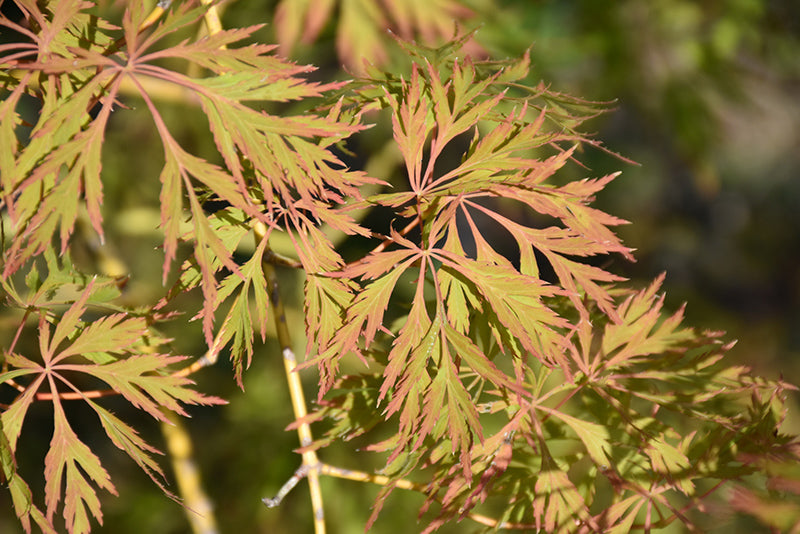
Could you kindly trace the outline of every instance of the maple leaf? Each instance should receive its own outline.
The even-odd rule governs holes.
[[[92,393],[80,389],[80,376],[90,376],[102,381],[136,407],[163,421],[167,420],[161,409],[166,409],[185,414],[182,404],[218,404],[224,401],[190,390],[190,380],[165,373],[165,368],[184,359],[178,356],[136,353],[142,339],[148,337],[148,327],[144,318],[120,313],[104,316],[90,323],[82,320],[96,289],[95,280],[91,280],[76,300],[62,313],[56,316],[45,307],[39,311],[39,345],[41,362],[15,352],[6,352],[5,361],[8,370],[0,374],[0,384],[27,377],[29,381],[23,391],[0,416],[3,426],[4,450],[13,454],[17,447],[24,419],[31,404],[38,399],[50,399],[54,407],[53,420],[54,430],[50,448],[44,462],[46,521],[50,524],[63,498],[63,516],[70,533],[89,533],[91,516],[102,524],[102,514],[95,487],[116,494],[116,490],[99,459],[71,428],[62,404],[62,396],[85,400],[98,416],[102,426],[113,443],[128,454],[161,488],[161,471],[150,455],[159,452],[140,438],[133,429],[91,399]],[[23,482],[16,481],[13,486],[19,515],[25,493]],[[39,523],[35,508],[28,507],[30,515]]]
[[[239,378],[252,353],[252,329],[243,306],[252,284],[244,279],[258,274],[254,259],[249,276],[242,273],[232,256],[236,248],[217,221],[210,221],[203,206],[210,201],[222,201],[247,216],[249,222],[233,221],[238,227],[256,220],[271,230],[283,223],[297,238],[298,255],[308,273],[335,269],[341,262],[317,227],[325,224],[349,234],[365,233],[342,208],[346,198],[360,199],[360,186],[376,182],[361,172],[348,171],[329,147],[360,129],[357,116],[341,116],[341,105],[332,107],[327,115],[307,114],[276,116],[250,106],[251,102],[285,102],[317,97],[343,84],[321,84],[301,78],[314,68],[296,65],[271,55],[274,46],[253,44],[236,48],[235,44],[251,36],[258,26],[225,31],[163,47],[164,40],[196,23],[209,8],[189,1],[175,6],[151,30],[143,31],[146,12],[142,2],[128,3],[122,18],[123,39],[115,41],[103,34],[90,47],[55,47],[53,53],[30,61],[24,54],[4,58],[7,64],[26,73],[3,109],[1,135],[12,136],[19,119],[14,109],[22,92],[33,92],[44,101],[29,143],[4,158],[0,165],[14,173],[2,176],[5,193],[16,235],[5,255],[4,276],[8,277],[30,258],[46,250],[54,233],[60,236],[62,251],[67,247],[78,213],[84,204],[96,233],[103,236],[102,213],[101,149],[110,114],[120,99],[124,85],[143,99],[161,140],[165,159],[161,174],[160,210],[164,242],[163,279],[167,277],[181,241],[192,243],[195,260],[184,269],[198,269],[196,281],[203,293],[202,326],[208,347],[215,352],[222,348],[214,340],[215,311],[222,303],[217,275],[223,267],[245,282],[236,293],[235,317],[229,313],[217,338],[225,342],[234,339],[233,358]],[[156,105],[165,90],[190,103],[197,102],[203,110],[225,168],[186,151],[175,138]],[[42,25],[50,33],[40,38],[69,43],[74,32],[109,32],[115,28],[82,16],[89,4],[73,3],[53,15],[82,22],[75,28],[65,22]],[[204,77],[193,77],[161,65],[176,59],[204,69]],[[32,88],[29,73],[49,76],[39,88]],[[48,15],[32,5],[35,18],[47,21]],[[319,264],[322,250],[328,250],[328,263]],[[56,83],[57,78],[69,75],[69,84]],[[100,109],[91,116],[89,112],[97,102]],[[265,314],[259,314],[258,323],[263,328]],[[228,281],[226,292],[236,285]]]
[[[482,440],[482,424],[474,406],[479,389],[466,388],[462,381],[462,373],[475,373],[479,381],[496,387],[498,396],[523,393],[518,384],[525,360],[532,356],[547,366],[559,368],[572,381],[571,361],[565,356],[570,322],[551,306],[558,297],[568,296],[586,317],[584,294],[595,299],[599,307],[617,321],[611,295],[599,283],[621,279],[571,258],[618,252],[629,257],[629,252],[607,227],[623,222],[586,206],[613,176],[554,187],[545,182],[570,159],[577,137],[545,128],[546,110],[528,119],[529,99],[521,99],[519,111],[503,114],[505,94],[498,70],[488,73],[468,60],[438,58],[436,66],[423,58],[413,65],[409,81],[383,78],[379,98],[391,109],[394,140],[404,159],[409,190],[374,195],[355,205],[377,204],[396,207],[410,223],[401,231],[393,226],[375,251],[332,274],[333,278],[356,283],[336,302],[325,302],[331,309],[321,312],[340,328],[327,336],[314,363],[320,367],[320,397],[332,386],[340,357],[352,352],[362,357],[384,329],[384,317],[402,280],[417,281],[409,313],[397,327],[387,359],[380,399],[387,398],[386,417],[399,413],[398,439],[387,463],[395,461],[404,450],[415,451],[427,436],[447,439],[460,458],[464,477],[468,478],[473,439]],[[562,225],[539,228],[514,222],[483,202],[499,198],[512,199],[534,212],[554,218]],[[515,238],[522,256],[518,267],[495,250],[474,217],[484,214]],[[470,320],[476,316],[487,322],[499,352],[512,360],[517,377],[508,376],[471,337]],[[475,133],[459,164],[437,175],[437,162],[448,145],[468,130]],[[541,281],[534,253],[544,254],[556,268],[561,286]],[[599,448],[590,436],[597,429],[569,420],[597,458]],[[555,146],[557,154],[543,160],[530,155],[532,151]],[[474,258],[465,253],[464,237],[468,232],[474,245]],[[418,242],[405,234],[414,227],[421,233]],[[559,142],[571,142],[570,149],[559,149]],[[361,93],[367,99],[372,93],[365,88]]]

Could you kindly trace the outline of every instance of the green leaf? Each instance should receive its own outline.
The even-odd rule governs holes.
[[[536,407],[543,410],[567,424],[575,433],[583,443],[594,464],[600,467],[608,465],[611,449],[611,445],[609,441],[609,432],[607,428],[600,424],[582,420],[558,410],[553,410],[540,406]]]

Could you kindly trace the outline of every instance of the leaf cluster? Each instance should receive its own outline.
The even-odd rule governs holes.
[[[472,33],[436,47],[396,40],[409,65],[402,73],[364,64],[362,77],[352,82],[309,82],[310,68],[276,56],[274,46],[251,42],[257,26],[227,30],[215,26],[208,6],[188,1],[147,13],[143,2],[129,2],[117,26],[96,15],[92,4],[74,1],[43,5],[21,0],[26,24],[1,19],[21,40],[0,45],[0,65],[6,72],[0,119],[0,201],[3,211],[2,285],[6,309],[19,325],[4,351],[0,383],[16,397],[1,406],[0,459],[17,515],[26,530],[55,531],[58,510],[69,532],[89,532],[91,518],[103,522],[97,488],[116,493],[109,472],[69,423],[69,401],[84,402],[96,415],[105,434],[163,489],[163,473],[153,457],[158,451],[101,402],[112,394],[159,421],[191,404],[221,404],[221,399],[195,391],[170,344],[158,331],[161,323],[189,313],[201,322],[207,363],[228,352],[238,384],[257,351],[256,332],[265,340],[270,307],[278,301],[271,263],[302,270],[306,367],[319,371],[318,408],[295,424],[321,423],[328,430],[315,442],[302,443],[304,452],[358,437],[385,457],[384,483],[369,525],[396,486],[414,484],[436,510],[425,531],[468,516],[494,530],[508,528],[569,532],[649,531],[678,521],[696,529],[695,513],[720,485],[764,470],[770,462],[797,460],[796,438],[780,434],[789,383],[753,377],[746,368],[726,365],[722,335],[683,327],[683,312],[665,313],[659,278],[643,291],[628,289],[604,261],[633,256],[613,230],[626,221],[595,208],[592,201],[619,173],[590,177],[577,161],[583,148],[603,145],[581,132],[581,124],[605,107],[528,83],[529,57],[497,63],[471,54]],[[68,253],[78,240],[76,228],[85,219],[102,242],[114,213],[104,213],[103,151],[113,112],[144,114],[163,156],[158,195],[162,295],[136,310],[121,303],[125,278],[80,273]],[[445,35],[444,16],[467,16],[461,2],[347,1],[339,2],[339,24],[361,30],[339,40],[339,52],[352,60],[368,47],[381,57],[372,26],[390,18],[401,37]],[[35,401],[53,405],[53,438],[44,462],[44,506],[39,505],[14,465],[24,421]],[[299,38],[314,40],[335,2],[284,2],[277,7],[284,52]],[[369,127],[392,132],[386,142],[401,164],[378,177],[348,166],[343,155]],[[204,116],[214,153],[195,151],[177,135],[162,107],[176,101]],[[34,123],[25,122],[21,108],[32,100],[38,104]],[[374,226],[365,217],[379,209],[391,215]],[[197,309],[182,309],[185,295],[200,294]],[[334,235],[362,245],[348,255]],[[272,250],[276,242],[285,243],[285,256]]]

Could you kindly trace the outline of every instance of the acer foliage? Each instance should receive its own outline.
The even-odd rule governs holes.
[[[303,456],[301,469],[269,505],[277,505],[296,481],[308,474],[316,507],[319,474],[381,483],[369,526],[395,488],[413,489],[427,496],[422,511],[435,510],[424,532],[467,517],[491,529],[581,532],[651,531],[678,521],[695,530],[716,490],[737,485],[730,504],[761,519],[770,501],[760,501],[751,473],[769,473],[771,487],[792,494],[793,483],[773,471],[776,463],[797,461],[796,438],[781,433],[788,383],[755,377],[745,368],[726,364],[722,334],[682,327],[683,312],[665,312],[660,278],[638,291],[604,265],[604,257],[634,258],[613,230],[625,221],[592,207],[592,201],[618,174],[572,179],[581,149],[606,149],[579,128],[604,107],[529,83],[529,57],[497,62],[479,55],[474,35],[467,34],[435,47],[377,36],[376,28],[391,25],[401,37],[430,42],[449,34],[443,20],[473,12],[460,2],[343,2],[280,2],[275,15],[284,54],[299,38],[310,44],[336,10],[338,51],[361,75],[349,82],[310,82],[312,69],[276,55],[276,46],[252,42],[260,26],[223,30],[215,7],[183,2],[147,10],[142,2],[128,2],[118,20],[90,2],[18,3],[24,17],[0,23],[18,38],[0,46],[4,97],[0,109],[4,316],[16,324],[3,348],[0,458],[15,512],[25,530],[87,532],[103,519],[99,489],[116,494],[111,472],[70,426],[70,407],[75,400],[89,406],[107,437],[169,495],[154,447],[103,404],[112,395],[163,422],[189,404],[223,404],[223,400],[197,391],[187,376],[227,355],[239,384],[254,357],[266,357],[254,337],[265,339],[272,318],[287,366]],[[141,306],[126,304],[128,278],[99,263],[80,269],[69,253],[92,233],[102,242],[115,213],[103,211],[105,189],[112,180],[102,165],[112,112],[141,117],[163,153],[157,198],[161,295]],[[44,496],[36,495],[16,468],[29,408],[36,403],[52,403],[52,442],[43,464]],[[302,270],[306,355],[296,369],[273,264]],[[326,446],[358,437],[386,459],[382,473],[359,473],[321,462]],[[160,331],[186,314],[201,321],[206,353],[186,363]],[[215,149],[206,152],[184,142],[162,109],[177,102],[201,118]],[[360,136],[382,134],[398,165],[368,174],[371,154],[358,154],[364,167],[347,164]],[[309,414],[293,373],[312,368],[320,375],[317,402]],[[390,51],[406,63],[383,71]],[[198,308],[184,310],[187,295],[200,294]],[[798,507],[788,508],[786,522],[797,521]],[[376,209],[385,214],[379,223],[366,222]],[[315,529],[324,531],[319,509],[315,510]],[[23,117],[36,101],[33,123]]]

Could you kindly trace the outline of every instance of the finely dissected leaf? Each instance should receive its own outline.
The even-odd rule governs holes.
[[[50,522],[33,503],[30,489],[17,471],[17,466],[12,445],[8,439],[3,427],[3,421],[0,417],[0,483],[9,488],[15,513],[27,533],[31,533],[31,518],[44,533],[55,534],[55,530]]]
[[[102,513],[97,495],[87,479],[86,474],[98,486],[116,495],[116,490],[100,461],[78,437],[71,428],[59,401],[54,401],[54,431],[49,451],[45,459],[45,485],[47,516],[50,521],[62,496],[62,482],[66,476],[66,491],[64,495],[64,515],[69,533],[88,533],[90,529],[88,511],[102,524]]]
[[[39,524],[44,532],[54,531],[51,524],[63,499],[63,515],[69,532],[89,532],[92,519],[103,522],[96,487],[115,493],[114,487],[99,458],[79,439],[67,420],[62,397],[85,400],[97,414],[105,431],[115,445],[126,452],[163,489],[160,469],[151,456],[156,450],[139,437],[134,429],[91,400],[99,392],[81,391],[77,374],[83,374],[101,380],[136,407],[163,421],[163,408],[183,413],[182,403],[219,404],[221,400],[198,393],[188,388],[190,380],[168,374],[166,368],[184,358],[157,354],[139,354],[144,339],[160,340],[149,331],[146,318],[122,312],[102,315],[87,324],[84,316],[106,308],[107,280],[91,278],[78,292],[79,282],[74,271],[61,265],[52,254],[48,253],[46,277],[38,272],[25,278],[32,295],[20,296],[9,279],[3,285],[13,291],[15,303],[38,316],[39,356],[33,359],[15,352],[5,352],[4,364],[8,370],[0,372],[0,383],[15,384],[23,392],[1,412],[3,476],[7,477],[18,514],[24,527],[29,530],[31,522]],[[53,437],[45,462],[45,516],[32,504],[28,487],[10,467],[7,461],[18,447],[25,419],[31,405],[36,399],[52,401],[54,408]],[[58,283],[71,286],[72,301],[65,302],[56,288]],[[46,382],[50,391],[40,391]]]
[[[158,477],[163,477],[163,471],[149,454],[154,453],[161,454],[158,450],[146,443],[134,429],[97,404],[86,399],[90,406],[96,412],[107,435],[117,447],[126,452],[153,481],[166,492]]]
[[[596,465],[601,466],[605,466],[609,460],[611,447],[609,441],[609,433],[607,429],[600,424],[588,421],[583,421],[561,411],[548,409],[546,411],[554,417],[558,418],[571,428],[583,443],[589,455]]]
[[[301,76],[313,70],[269,55],[275,47],[264,45],[234,46],[257,30],[258,26],[218,32],[206,37],[162,47],[165,38],[196,23],[208,8],[187,1],[168,11],[150,32],[139,30],[147,14],[140,2],[129,4],[123,16],[124,46],[98,36],[101,46],[59,48],[57,54],[41,62],[16,60],[15,66],[33,73],[61,74],[80,72],[62,87],[49,80],[40,89],[45,102],[31,140],[15,160],[2,163],[20,176],[3,178],[9,186],[17,188],[14,209],[17,233],[4,265],[4,276],[10,275],[31,256],[45,249],[54,233],[61,235],[62,247],[66,247],[79,211],[84,203],[97,233],[103,234],[99,207],[102,200],[101,151],[105,128],[123,82],[141,95],[161,137],[165,161],[161,176],[161,225],[164,232],[164,282],[181,241],[194,241],[195,261],[204,297],[202,316],[206,343],[215,351],[222,347],[214,345],[214,315],[220,303],[216,273],[223,267],[242,277],[232,256],[234,250],[207,221],[203,203],[219,199],[273,229],[279,222],[312,239],[298,241],[298,255],[309,272],[315,272],[316,255],[308,249],[333,249],[314,230],[323,223],[346,233],[366,233],[341,209],[346,197],[359,199],[359,187],[374,180],[346,169],[328,147],[361,129],[355,115],[341,115],[341,105],[326,116],[313,115],[277,116],[249,107],[249,101],[283,102],[319,96],[342,85],[306,82]],[[172,88],[183,97],[201,104],[226,169],[187,152],[175,139],[156,105],[152,87]],[[241,299],[235,308],[239,321],[217,337],[237,340],[233,358],[239,370],[252,349],[244,322],[248,320]],[[207,69],[204,77],[194,78],[161,65],[164,59],[179,59]],[[73,18],[88,4],[76,4],[57,13]],[[11,107],[2,131],[12,131],[17,119]],[[103,104],[98,114],[90,116],[89,111],[97,100]],[[63,25],[52,25],[56,35],[67,31]],[[337,268],[335,264],[320,264],[319,269]],[[185,220],[189,221],[190,232],[183,233]],[[263,326],[263,313],[257,318]]]
[[[691,465],[689,460],[686,455],[667,442],[663,437],[651,439],[646,453],[650,458],[653,470],[656,472],[664,475],[671,480],[680,480],[690,469]],[[686,485],[682,488],[687,494],[691,493],[692,485],[690,481],[687,481]]]
[[[249,366],[253,352],[253,324],[250,295],[252,288],[255,305],[256,323],[264,340],[266,333],[267,312],[269,305],[269,297],[267,293],[267,285],[262,268],[262,263],[268,240],[264,239],[258,245],[254,254],[240,269],[241,275],[231,274],[221,283],[218,299],[224,298],[236,288],[241,285],[237,295],[220,329],[219,340],[219,347],[224,346],[232,337],[233,343],[231,351],[231,358],[237,368],[236,374],[240,379],[243,366]],[[243,361],[243,354],[247,359]]]
[[[628,251],[606,227],[623,222],[586,207],[592,196],[610,181],[611,177],[557,187],[544,183],[570,159],[578,137],[548,130],[545,110],[527,118],[529,102],[523,98],[520,110],[502,113],[504,95],[497,72],[486,75],[469,60],[439,60],[435,65],[423,59],[413,66],[409,80],[383,79],[378,94],[392,111],[393,136],[405,162],[409,190],[373,196],[364,202],[394,207],[410,221],[401,232],[392,226],[382,245],[361,260],[345,266],[335,276],[359,284],[326,304],[330,327],[316,362],[321,368],[321,392],[328,391],[340,357],[348,353],[360,354],[375,341],[402,274],[415,272],[417,281],[411,309],[397,329],[387,358],[380,398],[387,398],[386,416],[399,412],[398,435],[389,463],[397,460],[405,449],[413,453],[429,435],[438,440],[446,436],[453,453],[457,450],[464,479],[469,479],[474,435],[480,439],[482,424],[474,406],[484,384],[494,386],[499,397],[528,394],[520,384],[526,358],[531,355],[548,367],[560,369],[568,381],[573,380],[566,335],[571,323],[553,308],[553,302],[566,295],[587,315],[583,293],[588,294],[605,311],[614,312],[612,296],[599,284],[620,279],[572,258]],[[553,218],[565,227],[538,228],[512,221],[484,202],[499,197],[511,198],[533,212]],[[476,216],[487,216],[516,239],[522,257],[518,267],[494,249]],[[597,424],[574,418],[568,420],[596,462],[606,461],[608,437]],[[513,380],[492,361],[482,347],[472,339],[472,321],[487,321],[496,353],[510,357],[516,376]],[[470,130],[475,134],[459,165],[437,176],[436,163],[449,143]],[[541,281],[536,256],[540,253],[557,265],[561,288]],[[532,151],[549,146],[559,149],[556,155],[545,159],[532,158]],[[470,258],[461,239],[470,233],[475,257]],[[415,226],[421,232],[418,242],[406,236]],[[471,387],[465,386],[463,373],[476,377]],[[311,295],[320,298],[317,282],[313,282]],[[570,142],[571,148],[561,151],[557,142]],[[490,124],[489,132],[481,136],[484,121]]]
[[[77,371],[91,375],[102,380],[135,406],[147,412],[157,419],[167,421],[161,410],[161,407],[186,415],[180,403],[197,404],[218,404],[224,402],[216,398],[203,395],[185,387],[192,382],[187,379],[163,374],[163,368],[185,359],[178,356],[168,356],[152,354],[132,355],[125,359],[101,365],[61,364],[58,369]]]
[[[214,356],[229,343],[238,381],[254,353],[255,330],[264,338],[272,287],[265,287],[264,262],[277,261],[267,240],[279,234],[294,248],[294,259],[280,261],[304,269],[307,351],[320,370],[320,410],[294,423],[295,428],[332,416],[333,429],[308,449],[395,426],[393,434],[366,448],[388,453],[385,484],[370,522],[394,487],[424,474],[426,506],[438,501],[442,510],[425,531],[472,513],[472,507],[492,494],[497,522],[476,515],[490,527],[555,532],[650,530],[680,520],[693,527],[683,511],[703,501],[697,489],[752,474],[768,459],[797,460],[796,441],[777,432],[786,417],[785,383],[751,378],[743,367],[723,367],[724,344],[715,335],[680,327],[684,310],[665,315],[659,280],[637,294],[613,287],[624,279],[596,266],[599,255],[631,255],[612,230],[625,222],[590,205],[617,174],[565,182],[562,175],[582,144],[600,145],[575,131],[581,122],[597,113],[594,104],[517,82],[527,75],[530,57],[500,64],[469,59],[468,34],[436,49],[401,43],[413,65],[409,76],[385,75],[359,61],[389,57],[378,31],[388,26],[402,36],[428,42],[451,33],[452,21],[470,16],[456,0],[286,0],[280,3],[278,33],[284,53],[295,40],[313,41],[338,6],[337,49],[354,70],[367,69],[371,76],[324,111],[276,112],[347,86],[303,79],[313,69],[273,56],[274,45],[238,45],[253,38],[258,25],[191,38],[209,6],[177,2],[151,27],[144,1],[129,2],[124,8],[122,34],[98,17],[91,3],[70,0],[48,4],[20,0],[27,25],[0,22],[30,42],[2,46],[0,65],[8,95],[0,109],[0,180],[11,245],[4,250],[2,286],[7,303],[25,316],[4,356],[0,382],[21,392],[0,414],[0,467],[23,527],[54,531],[50,519],[63,515],[69,532],[88,532],[92,517],[103,522],[96,488],[115,490],[98,457],[76,436],[65,414],[66,399],[86,400],[112,442],[164,489],[155,449],[95,399],[114,392],[162,422],[165,408],[183,413],[183,403],[215,404],[223,401],[193,391],[188,380],[168,373],[182,358],[153,349],[163,340],[148,326],[171,315],[165,308],[178,294],[200,288],[204,338]],[[118,102],[123,90],[139,93],[163,143],[160,199],[164,283],[181,249],[192,250],[175,285],[153,310],[132,312],[111,301],[121,293],[112,279],[86,277],[75,271],[65,253],[84,211],[96,234],[103,236],[103,146],[112,111],[135,113]],[[346,137],[363,130],[361,116],[382,106],[390,113],[394,148],[404,164],[407,183],[363,198],[362,187],[386,184],[345,166]],[[33,401],[54,402],[54,432],[44,471],[46,514],[41,514],[14,463],[25,420]],[[203,111],[217,154],[192,154],[159,110],[171,100]],[[360,247],[337,246],[332,233],[375,240],[364,258],[343,259]],[[354,354],[372,367],[370,375],[337,377],[341,359]],[[23,131],[23,93],[41,101],[30,135]],[[387,210],[387,221],[367,230],[357,222],[372,207]],[[761,516],[769,506],[743,493],[734,503]],[[31,345],[17,342],[25,329],[39,336],[39,358],[23,354]],[[80,377],[108,384],[108,391],[84,391]],[[242,242],[251,232],[259,237],[254,252]],[[16,271],[28,267],[23,292]],[[62,259],[52,247],[55,235],[60,239]]]
[[[343,280],[311,275],[306,277],[305,292],[305,311],[307,324],[308,342],[307,354],[311,354],[311,345],[316,342],[319,353],[326,353],[336,334],[344,325],[345,311],[352,299],[352,290]]]
[[[12,452],[16,450],[17,441],[20,435],[25,417],[37,391],[45,377],[41,375],[35,378],[22,394],[18,396],[10,406],[0,414],[5,434]],[[30,374],[41,370],[40,366],[21,356],[6,354],[6,362],[10,365],[21,369],[2,374],[3,383],[25,374]]]
[[[134,344],[140,341],[147,333],[146,319],[137,317],[131,318],[121,314],[114,314],[100,319],[90,324],[71,342],[69,346],[58,354],[58,360],[74,355],[81,355],[91,359],[95,358],[94,353],[122,352],[128,349]]]
[[[541,524],[544,531],[553,533],[560,532],[574,532],[575,521],[589,517],[588,509],[583,498],[569,479],[566,472],[556,469],[543,469],[537,478],[535,485],[536,498],[534,502],[533,514],[536,519],[537,527]]]

